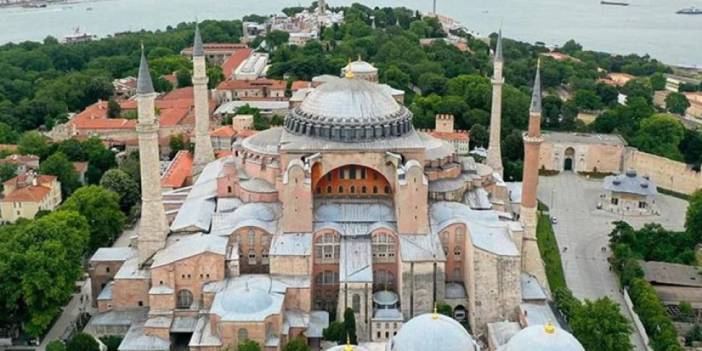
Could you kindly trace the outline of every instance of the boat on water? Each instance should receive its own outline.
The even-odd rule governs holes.
[[[75,27],[73,33],[68,35],[64,36],[63,41],[64,44],[71,44],[91,41],[97,37],[92,34],[86,32],[82,32],[79,27]]]
[[[677,14],[694,15],[702,15],[702,9],[694,7],[689,7],[691,8],[685,8],[680,10],[676,12]]]
[[[620,6],[629,6],[629,4],[628,2],[620,1],[611,1],[604,0],[600,1],[601,5],[605,5]]]

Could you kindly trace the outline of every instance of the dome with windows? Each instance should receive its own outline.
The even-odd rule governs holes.
[[[390,351],[422,351],[431,350],[454,351],[478,351],[479,347],[472,337],[462,325],[455,320],[447,316],[436,313],[419,315],[405,323],[397,334],[390,342]]]
[[[219,316],[221,320],[234,321],[260,321],[273,314],[277,314],[281,313],[284,296],[276,292],[264,290],[263,288],[257,286],[248,286],[248,281],[246,287],[241,287],[238,283],[216,293],[210,312]],[[251,282],[255,285],[258,282]]]
[[[309,94],[299,107],[292,110],[285,119],[285,129],[294,134],[311,136],[335,141],[348,142],[362,141],[386,138],[398,137],[409,133],[412,129],[411,121],[412,115],[410,111],[395,100],[392,95],[379,85],[361,79],[343,78],[336,78],[322,85]]]
[[[551,323],[546,325],[537,325],[528,327],[522,330],[512,337],[506,345],[498,351],[531,351],[535,350],[544,351],[584,351],[583,347],[574,336],[562,329],[556,327]]]

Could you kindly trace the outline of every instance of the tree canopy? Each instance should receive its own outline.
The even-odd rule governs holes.
[[[100,247],[110,246],[121,233],[124,228],[126,217],[120,209],[119,202],[119,197],[116,193],[99,186],[87,186],[79,189],[65,201],[60,210],[76,211],[85,217],[88,221],[90,225],[90,238],[88,246],[89,250],[93,251]]]

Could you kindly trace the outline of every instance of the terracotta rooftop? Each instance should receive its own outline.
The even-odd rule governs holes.
[[[16,151],[17,149],[17,145],[13,144],[0,144],[0,151],[6,151],[4,150],[12,151]]]
[[[39,202],[47,196],[50,192],[51,188],[41,185],[35,186],[28,186],[16,189],[5,196],[2,200],[2,202]]]
[[[211,137],[231,137],[235,136],[238,132],[230,125],[226,125],[228,126],[223,126],[214,130],[209,133]]]
[[[175,157],[171,162],[161,178],[161,186],[169,188],[180,188],[189,185],[188,183],[192,181],[192,174],[193,156],[188,150],[182,150],[177,153]]]
[[[291,89],[292,91],[296,91],[301,89],[310,88],[311,88],[311,82],[298,80],[299,81],[296,81],[292,82]]]
[[[0,161],[0,163],[22,164],[33,162],[37,162],[39,161],[39,157],[34,155],[24,155],[14,154],[8,156]]]
[[[217,89],[220,90],[226,90],[249,89],[260,89],[264,87],[271,89],[282,90],[286,89],[287,85],[286,81],[279,80],[265,79],[259,79],[255,80],[226,80],[220,83]]]
[[[28,174],[21,174],[2,183],[6,186],[10,186],[19,183],[23,183],[27,181]],[[37,184],[49,184],[57,180],[57,176],[47,175],[36,175]]]
[[[231,77],[234,71],[250,56],[253,51],[252,49],[244,47],[237,50],[226,60],[224,62],[221,66],[224,76],[227,78]]]
[[[432,136],[439,139],[450,141],[464,141],[468,142],[470,138],[469,137],[469,133],[460,131],[452,132],[446,132],[428,131],[427,133]]]

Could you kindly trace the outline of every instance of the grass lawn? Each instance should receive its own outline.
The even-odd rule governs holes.
[[[540,214],[538,220],[536,236],[540,253],[544,261],[547,278],[551,291],[554,291],[559,288],[567,288],[558,245],[554,232],[547,214]]]

